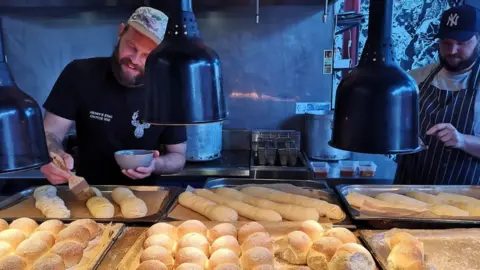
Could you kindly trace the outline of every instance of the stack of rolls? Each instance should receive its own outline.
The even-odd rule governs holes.
[[[14,220],[10,225],[0,218],[0,270],[21,270],[25,269],[40,270],[63,270],[76,265],[80,262],[83,256],[83,251],[87,244],[91,240],[101,233],[101,228],[94,220],[77,220],[66,227],[61,220],[48,220],[39,225],[33,220],[29,218],[21,218]]]
[[[122,215],[126,218],[136,218],[145,217],[148,211],[146,203],[142,200],[134,195],[134,194],[130,189],[123,187],[117,187],[112,192],[112,197],[114,202],[120,206]]]
[[[146,239],[143,244],[144,249],[140,255],[140,264],[136,270],[164,269],[187,270],[227,270],[256,269],[273,269],[273,242],[263,226],[255,222],[248,223],[237,229],[234,225],[227,223],[221,223],[209,229],[199,220],[188,220],[176,227],[167,223],[158,223],[149,228],[146,232]]]
[[[35,207],[39,209],[45,217],[50,218],[70,218],[71,214],[70,210],[66,207],[64,202],[61,198],[57,196],[57,190],[54,186],[50,185],[46,185],[38,187],[34,191],[33,196],[35,200]]]

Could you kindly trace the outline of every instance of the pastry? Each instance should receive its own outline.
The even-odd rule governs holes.
[[[281,221],[282,219],[279,213],[272,210],[260,208],[250,205],[240,201],[221,196],[209,190],[205,189],[195,189],[194,194],[201,196],[218,204],[227,206],[235,210],[240,215],[249,219],[259,221]]]
[[[192,247],[184,247],[186,248],[179,249],[175,257],[175,262],[176,266],[178,266],[184,263],[191,263],[196,264],[200,266],[205,269],[206,269],[208,261],[208,259],[206,255],[200,250],[196,248]]]
[[[453,206],[444,204],[435,204],[437,205],[432,205],[428,207],[429,210],[436,215],[440,216],[459,217],[467,217],[469,216],[469,212]]]
[[[424,202],[402,195],[394,193],[388,192],[384,192],[386,193],[381,193],[376,195],[375,197],[376,199],[388,202],[395,204],[410,206],[415,207],[424,207],[428,206],[428,204]]]
[[[90,233],[91,238],[90,240],[98,236],[101,232],[101,228],[99,224],[93,220],[91,219],[80,219],[75,221],[74,221],[68,226],[75,226],[77,225],[85,227]]]
[[[235,189],[229,188],[215,188],[215,193],[219,195],[241,201],[260,208],[273,210],[280,214],[284,219],[295,221],[314,220],[319,220],[319,214],[315,208],[308,208],[290,204],[275,203],[275,202],[269,200],[251,196],[243,193]]]
[[[127,197],[127,198],[123,200],[120,204],[122,215],[126,218],[136,218],[145,217],[147,214],[148,210],[147,206],[144,201],[136,197]]]
[[[16,219],[10,224],[9,228],[12,229],[17,229],[23,232],[27,238],[36,230],[38,226],[37,222],[32,219],[25,217],[20,218]]]
[[[375,262],[372,257],[370,253],[362,246],[358,244],[354,243],[347,243],[341,245],[337,250],[329,263],[329,269],[332,270],[358,269],[367,270],[375,270],[376,268]]]
[[[428,204],[445,204],[448,202],[440,197],[430,194],[422,192],[416,191],[411,191],[406,193],[406,197],[407,196],[417,200],[424,202]]]
[[[262,264],[264,265],[259,265],[252,268],[252,270],[272,270],[276,269],[274,267],[274,265],[270,264]]]
[[[67,268],[66,267],[61,256],[58,255],[53,253],[47,253],[47,254],[38,259],[32,266],[32,270],[64,270]]]
[[[272,252],[274,252],[273,246],[273,242],[268,233],[262,232],[257,232],[248,236],[241,246],[241,250],[243,254],[244,253],[249,250],[255,247],[264,247],[271,251]]]
[[[308,235],[301,231],[293,231],[287,235],[288,243],[288,247],[284,251],[280,253],[280,257],[291,264],[298,265],[303,265],[307,264],[307,255],[310,248],[312,244],[312,242]]]
[[[0,241],[0,258],[1,258],[10,254],[14,252],[15,250],[9,243],[4,241]]]
[[[202,235],[206,237],[207,232],[208,228],[200,221],[196,220],[187,220],[178,226],[177,229],[178,239],[180,239],[185,235],[191,233],[197,233]]]
[[[3,219],[0,218],[0,232],[5,230],[9,228],[9,224]]]
[[[338,239],[333,237],[321,237],[317,241],[313,243],[307,255],[307,265],[313,270],[328,270],[328,263],[331,259],[340,245],[344,244]]]
[[[184,263],[180,265],[174,270],[204,270],[204,268],[196,264],[190,263]]]
[[[169,270],[169,268],[163,263],[159,261],[155,260],[147,260],[149,261],[144,261],[135,269],[138,270]]]
[[[3,241],[8,243],[15,249],[16,249],[18,245],[26,239],[25,234],[21,231],[17,229],[8,229],[1,232],[0,233],[0,241]]]
[[[281,203],[292,204],[309,208],[315,208],[318,212],[320,216],[326,216],[332,219],[343,219],[345,216],[345,214],[338,205],[331,204],[325,201],[308,197],[307,196],[299,195],[292,194],[272,189],[261,187],[248,187],[241,189],[241,192],[249,195],[266,199],[276,202]]]
[[[248,222],[239,228],[238,233],[238,241],[241,245],[251,234],[258,232],[263,232],[267,233],[266,229],[259,223],[257,222]]]
[[[58,234],[56,240],[57,243],[62,241],[71,240],[77,242],[82,245],[83,249],[87,247],[88,243],[92,238],[89,230],[83,226],[79,225],[69,225]]]
[[[237,236],[237,230],[235,226],[229,223],[222,223],[215,226],[207,231],[207,239],[211,242],[213,242],[221,236],[230,235],[236,238]]]
[[[66,267],[69,268],[78,264],[81,260],[83,256],[83,247],[80,243],[70,240],[65,240],[67,241],[62,241],[58,242],[51,248],[49,252],[56,254],[62,257]]]
[[[313,242],[324,236],[325,232],[325,230],[317,221],[311,220],[307,220],[302,223],[301,226],[300,230],[307,234]]]
[[[46,185],[38,187],[34,190],[33,197],[37,200],[40,198],[44,198],[55,197],[57,194],[57,190],[54,186],[50,185]]]
[[[325,236],[334,237],[342,241],[342,243],[357,243],[357,239],[353,233],[347,229],[345,228],[340,227],[336,227],[329,230],[325,233]]]
[[[442,193],[437,194],[437,196],[446,201],[448,205],[449,204],[455,206],[456,203],[464,203],[476,205],[480,204],[480,200],[467,196],[458,194],[454,194],[441,192]]]
[[[148,261],[149,260],[156,260],[161,262],[165,264],[169,269],[173,267],[174,264],[174,260],[169,251],[163,247],[159,246],[152,246],[150,247],[149,247],[143,251],[140,258],[140,262]]]
[[[115,203],[119,205],[121,204],[121,202],[127,198],[132,197],[136,197],[130,189],[123,187],[116,187],[112,192],[112,198]]]
[[[147,238],[145,241],[143,246],[145,249],[151,246],[161,246],[165,248],[172,254],[174,253],[176,249],[177,243],[173,240],[167,235],[163,234],[156,234],[158,235],[153,235]]]
[[[53,220],[48,220],[42,223],[37,229],[37,231],[48,231],[52,233],[55,236],[62,230],[66,227],[65,226],[63,222],[59,220],[51,219]]]
[[[154,235],[164,234],[168,236],[173,240],[177,240],[178,239],[177,234],[177,228],[174,226],[170,224],[162,222],[152,225],[147,231],[147,237],[150,237]]]
[[[221,264],[215,267],[213,270],[242,270],[241,266],[237,264],[233,263],[228,263],[224,264]]]
[[[39,239],[28,239],[19,244],[19,245],[16,249],[16,255],[18,255],[25,259],[28,265],[32,264],[39,258],[43,255],[47,253],[49,248],[46,243]]]
[[[241,264],[244,269],[251,269],[256,266],[265,265],[273,265],[274,263],[274,256],[272,252],[266,248],[262,247],[255,247],[242,254],[241,258],[240,259]]]
[[[28,268],[27,262],[21,257],[17,255],[11,254],[0,259],[0,270],[27,270]]]
[[[234,221],[238,220],[238,214],[235,210],[231,208],[226,206],[220,205],[206,198],[196,195],[191,192],[184,192],[180,194],[178,200],[179,204],[196,212],[201,214],[206,217],[210,220],[217,221]]]
[[[395,269],[422,270],[424,261],[423,255],[421,251],[414,244],[407,242],[400,242],[393,247],[387,259],[387,269]]]
[[[70,210],[65,206],[65,204],[62,199],[57,196],[53,197],[41,197],[36,199],[35,207],[39,209],[42,213],[44,215],[48,218],[69,218],[71,214]]]
[[[240,263],[239,259],[235,253],[228,249],[219,249],[212,254],[209,261],[209,268],[210,270],[214,270],[219,265],[228,263],[233,264],[240,265]]]
[[[230,235],[226,235],[221,237],[217,239],[211,244],[210,249],[210,254],[212,254],[216,251],[223,248],[227,248],[233,252],[238,256],[240,256],[241,252],[241,248],[236,238]]]
[[[114,216],[115,210],[113,205],[108,199],[104,197],[97,196],[91,198],[87,201],[86,205],[93,217],[98,218],[111,218]]]
[[[55,243],[55,236],[49,231],[36,231],[31,235],[29,239],[37,239],[44,242],[50,249]]]
[[[197,248],[203,252],[208,258],[209,254],[209,243],[207,239],[204,235],[197,233],[189,233],[180,238],[178,242],[178,249],[181,249],[185,247],[193,247]]]
[[[402,243],[407,243],[412,245],[418,248],[420,251],[423,258],[424,251],[424,247],[423,242],[419,241],[417,238],[410,234],[406,232],[396,232],[390,239],[387,243],[391,251],[397,244]]]

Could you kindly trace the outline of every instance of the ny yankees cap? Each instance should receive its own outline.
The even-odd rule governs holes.
[[[476,33],[480,33],[480,10],[470,5],[459,5],[461,6],[454,7],[447,10],[442,14],[439,31],[436,38],[445,39],[452,39],[460,42],[464,42],[470,40]]]
[[[128,24],[144,35],[148,37],[154,41],[158,44],[163,40],[167,25],[168,20],[168,16],[162,12],[156,9],[149,7],[140,7],[132,14],[128,21]]]

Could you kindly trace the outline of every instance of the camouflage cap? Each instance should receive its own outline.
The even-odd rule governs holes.
[[[168,16],[162,12],[156,9],[149,7],[140,7],[132,14],[128,21],[128,25],[129,25],[137,30],[154,41],[158,44],[163,40],[167,25],[168,20]]]

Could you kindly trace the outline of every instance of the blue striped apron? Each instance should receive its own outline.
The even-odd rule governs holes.
[[[420,133],[429,149],[414,154],[402,155],[397,155],[397,169],[394,184],[426,185],[478,185],[480,181],[480,159],[456,148],[447,147],[434,136],[425,135],[430,128],[439,123],[451,123],[460,133],[474,135],[474,111],[478,74],[480,61],[477,61],[470,76],[467,89],[456,91],[448,91],[439,89],[431,84],[434,78],[441,69],[440,65],[436,66],[427,77],[425,81],[419,84],[420,94]]]

